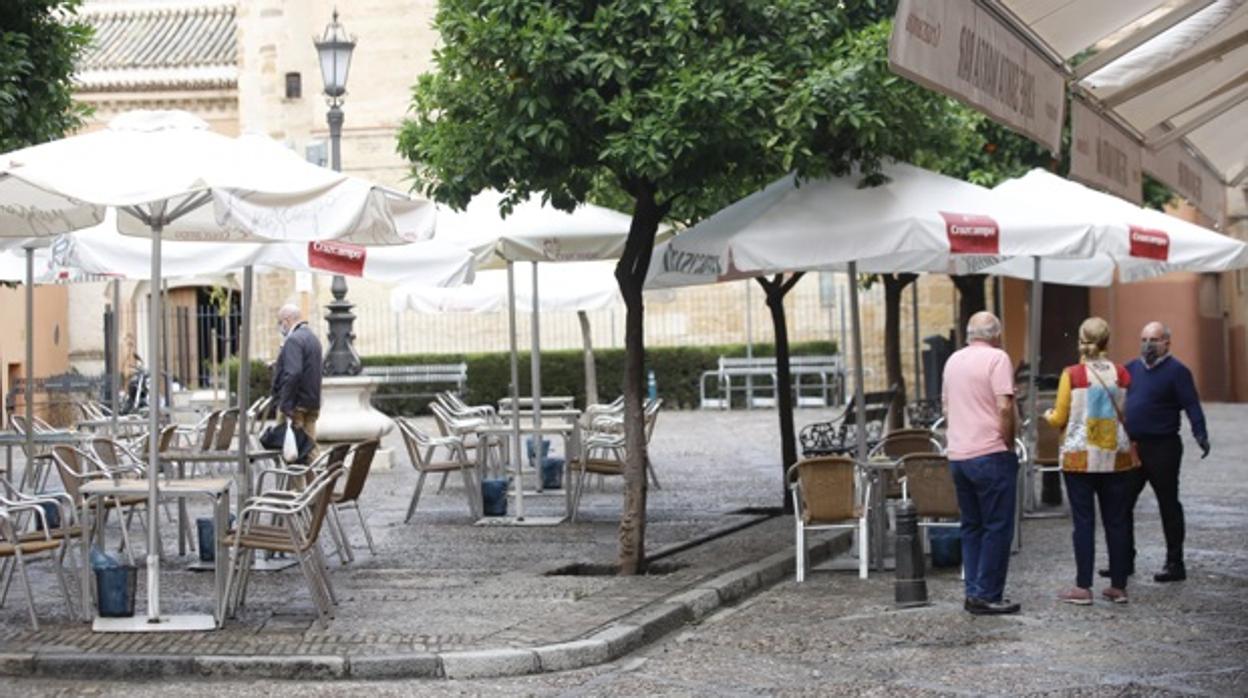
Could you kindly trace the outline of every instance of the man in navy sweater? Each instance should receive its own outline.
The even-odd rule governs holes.
[[[1132,379],[1126,400],[1126,427],[1132,440],[1137,443],[1142,464],[1128,505],[1132,512],[1145,483],[1151,485],[1158,502],[1167,549],[1165,568],[1153,578],[1159,582],[1176,582],[1186,579],[1183,552],[1185,530],[1183,510],[1179,500],[1179,480],[1183,448],[1180,436],[1180,412],[1186,412],[1194,437],[1202,452],[1202,459],[1211,452],[1205,420],[1190,370],[1170,354],[1170,330],[1160,322],[1150,322],[1141,331],[1141,356],[1126,365]]]

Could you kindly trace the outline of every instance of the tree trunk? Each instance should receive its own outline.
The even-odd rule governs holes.
[[[618,531],[619,549],[619,574],[624,575],[643,574],[645,565],[645,538],[648,456],[644,430],[643,398],[645,381],[644,306],[642,292],[652,253],[658,225],[667,208],[656,203],[653,185],[639,183],[633,189],[635,204],[629,235],[615,273],[626,308],[625,348],[626,352],[623,389],[624,403],[625,460],[623,473],[625,484],[623,510]]]
[[[792,514],[792,503],[787,491],[787,471],[797,461],[789,346],[787,334],[787,321],[783,303],[785,295],[803,277],[803,272],[797,272],[786,280],[783,274],[777,274],[771,281],[764,277],[757,277],[757,281],[765,292],[766,302],[772,315],[775,341],[776,377],[776,399],[782,450],[781,479],[781,501],[785,512]]]
[[[583,343],[583,359],[584,363],[586,406],[599,403],[596,379],[596,368],[593,351],[591,331],[589,319],[586,311],[580,309],[577,313],[581,328]]]
[[[985,280],[987,276],[983,274],[972,274],[972,275],[950,276],[959,293],[959,318],[955,331],[957,339],[956,346],[962,346],[965,342],[965,329],[970,318],[973,314],[986,308]]]
[[[900,332],[900,320],[901,298],[903,290],[917,279],[917,275],[909,273],[881,274],[885,292],[885,310],[884,347],[886,367],[886,381],[889,386],[896,386],[898,390],[890,411],[890,428],[900,428],[904,426],[904,413],[906,401],[906,384],[902,367],[902,358]]]

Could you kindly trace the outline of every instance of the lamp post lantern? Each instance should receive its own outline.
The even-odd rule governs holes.
[[[341,107],[346,91],[346,84],[352,53],[356,44],[354,37],[350,37],[338,20],[338,12],[336,7],[322,37],[313,40],[318,54],[323,83],[323,91],[329,106],[327,117],[330,134],[330,163],[333,171],[341,171],[340,141],[344,116]],[[329,326],[329,347],[324,360],[324,374],[328,376],[359,375],[363,369],[352,343],[355,337],[352,331],[355,316],[351,311],[354,305],[345,299],[347,288],[345,277],[335,274],[332,285],[334,300],[327,305],[329,312],[325,315]]]

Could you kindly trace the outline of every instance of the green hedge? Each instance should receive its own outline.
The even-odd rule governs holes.
[[[714,369],[720,356],[743,357],[747,353],[743,343],[693,347],[657,347],[647,349],[647,364],[654,370],[659,394],[670,408],[696,408],[699,404],[699,380],[702,372]],[[417,354],[362,356],[364,366],[439,364],[466,362],[468,366],[468,393],[465,400],[473,404],[494,404],[507,395],[510,371],[508,353]],[[542,393],[549,395],[574,395],[580,408],[585,402],[583,353],[579,350],[542,351]],[[603,349],[594,351],[600,400],[609,401],[622,393],[625,352],[621,349]],[[384,399],[387,394],[407,393],[426,388],[440,390],[439,386],[388,385],[378,389],[378,407],[389,414],[417,414],[425,411],[429,397]],[[251,391],[253,396],[267,394],[271,383],[270,371],[263,362],[253,361],[251,372]],[[827,341],[792,343],[792,356],[836,354],[835,343]],[[530,394],[529,352],[519,356],[521,394]],[[775,350],[771,345],[755,344],[754,356],[772,356]],[[231,384],[237,384],[237,360],[229,365]]]

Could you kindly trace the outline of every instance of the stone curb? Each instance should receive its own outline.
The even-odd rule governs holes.
[[[0,653],[0,676],[29,676],[67,678],[128,679],[191,676],[219,679],[257,678],[295,680],[355,679],[360,680],[445,678],[450,679],[493,678],[584,668],[618,659],[689,623],[697,623],[717,609],[738,602],[794,573],[796,555],[789,549],[700,582],[629,613],[578,639],[536,647],[378,655],[318,655],[281,656],[213,655],[209,656],[47,652],[25,653]],[[812,543],[809,554],[812,565],[848,549],[852,535],[844,533]]]

